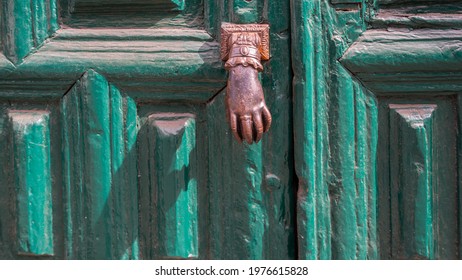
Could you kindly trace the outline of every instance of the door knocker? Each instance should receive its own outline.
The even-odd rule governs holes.
[[[267,132],[271,125],[272,119],[265,102],[263,90],[257,73],[263,71],[262,60],[267,60],[270,58],[269,51],[269,24],[236,24],[222,23],[221,44],[221,58],[225,63],[225,69],[229,71],[229,75],[227,85],[226,97],[227,117],[234,135],[241,143],[244,139],[249,144],[260,141],[264,132]]]

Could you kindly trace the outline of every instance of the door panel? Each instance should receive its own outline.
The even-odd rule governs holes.
[[[31,102],[3,101],[0,109],[1,125],[0,141],[3,148],[0,156],[1,166],[0,186],[2,194],[0,200],[2,207],[0,219],[1,253],[0,258],[45,258],[62,257],[62,231],[58,227],[62,220],[62,213],[58,213],[53,210],[62,207],[60,196],[62,192],[59,182],[62,176],[59,170],[52,168],[60,164],[60,128],[58,102]]]
[[[72,259],[101,259],[138,258],[139,249],[137,237],[138,233],[138,194],[132,186],[136,186],[136,163],[135,159],[136,139],[136,103],[129,97],[125,96],[102,76],[91,69],[81,77],[62,99],[61,105],[63,153],[65,232],[65,257]]]
[[[387,98],[380,98],[379,125],[379,147],[383,147],[378,154],[379,221],[381,258],[404,259],[453,259],[458,257],[458,205],[457,161],[457,122],[456,98],[452,96],[444,97],[422,99],[418,98],[407,99]]]
[[[204,165],[207,161],[205,130],[204,106],[189,106],[182,104],[176,104],[172,113],[172,103],[167,105],[139,104],[140,128],[138,135],[138,161],[140,196],[140,241],[143,257],[150,259],[195,258],[207,258],[207,232],[208,228],[207,215],[208,202],[207,197],[207,177]]]
[[[43,215],[40,213],[52,213],[53,206],[52,199],[50,157],[50,112],[34,110],[27,111],[11,110],[8,114],[11,130],[14,174],[17,197],[17,214],[19,253],[42,255],[53,255],[54,250],[53,245],[53,215]]]

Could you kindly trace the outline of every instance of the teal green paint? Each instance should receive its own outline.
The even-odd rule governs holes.
[[[189,119],[185,125],[185,131],[182,137],[180,146],[177,149],[174,154],[174,158],[172,161],[172,165],[170,169],[172,171],[180,171],[184,168],[188,168],[190,164],[190,159],[191,153],[196,146],[195,131],[195,122]]]
[[[369,92],[366,98],[366,110],[368,111],[370,144],[369,157],[370,165],[367,172],[369,189],[368,190],[368,198],[369,200],[368,207],[368,259],[374,260],[379,259],[378,238],[378,234],[377,219],[378,215],[377,211],[378,207],[377,200],[378,202],[377,181],[377,170],[378,134],[379,129],[378,126],[378,108],[377,101]]]
[[[267,139],[262,142],[261,152],[262,170],[261,168],[262,184],[261,189],[262,203],[261,207],[266,216],[265,229],[263,236],[263,259],[296,259],[296,227],[295,208],[296,196],[294,180],[293,145],[292,100],[292,75],[290,47],[291,43],[290,32],[290,1],[259,1],[257,6],[258,14],[262,17],[261,21],[270,23],[270,48],[272,55],[272,59],[264,64],[265,69],[261,76],[262,85],[264,89],[266,103],[277,121],[273,122]],[[275,135],[286,135],[281,137]],[[278,247],[273,245],[277,243]]]
[[[380,252],[381,258],[404,259],[452,259],[457,258],[458,231],[454,226],[459,217],[455,211],[458,199],[453,195],[457,188],[456,161],[457,156],[451,152],[456,147],[457,137],[453,129],[456,122],[456,113],[452,96],[419,98],[410,95],[407,100],[401,97],[382,99],[380,103],[379,118],[379,147],[389,147],[389,149],[378,150],[378,187],[380,200],[378,205]]]
[[[416,248],[417,254],[427,257],[429,259],[434,259],[434,247],[433,242],[434,238],[433,227],[433,209],[432,180],[431,176],[432,170],[432,162],[431,151],[432,153],[431,140],[432,135],[431,128],[431,122],[427,120],[424,125],[425,127],[419,127],[416,132],[417,144],[418,148],[424,157],[423,174],[418,174],[416,200],[416,217],[415,222]],[[421,173],[420,165],[416,171]]]
[[[347,74],[340,78],[338,72],[342,70],[336,59],[348,46],[349,41],[355,39],[362,30],[360,12],[341,13],[335,10],[325,1],[292,1],[292,40],[293,68],[295,73],[294,86],[295,163],[300,183],[298,193],[298,231],[301,236],[299,240],[299,252],[300,258],[322,259],[335,257],[337,247],[349,246],[351,256],[356,256],[356,241],[346,238],[347,232],[339,241],[335,239],[342,226],[336,227],[334,220],[340,219],[336,213],[353,209],[351,203],[356,197],[350,193],[339,202],[338,197],[330,197],[327,185],[329,181],[332,188],[344,188],[331,183],[345,181],[348,185],[348,189],[355,189],[354,172],[350,166],[354,166],[354,152],[349,151],[347,156],[336,153],[346,147],[354,145],[354,137],[343,137],[343,132],[354,132],[354,111],[353,92],[345,92],[335,91],[345,83],[352,78]],[[349,112],[337,112],[338,102],[345,102],[350,105]],[[344,122],[342,133],[335,131],[337,124]],[[331,202],[343,204],[335,209],[331,210]],[[334,174],[328,174],[328,170],[344,170]],[[332,144],[339,147],[333,149]],[[352,218],[353,211],[348,214]],[[324,124],[330,122],[329,127]],[[328,115],[331,111],[336,113]]]
[[[292,41],[293,67],[295,76],[294,85],[295,166],[299,181],[297,214],[299,238],[299,258],[343,258],[352,259],[365,256],[367,251],[365,227],[358,227],[356,215],[359,213],[364,219],[365,202],[357,200],[357,195],[354,169],[356,152],[355,136],[355,90],[351,76],[338,64],[337,59],[359,35],[364,27],[361,16],[362,10],[336,10],[326,1],[292,1]],[[361,225],[365,226],[368,220],[363,220]],[[364,195],[367,190],[359,190]]]
[[[21,63],[30,52],[40,47],[46,39],[56,31],[59,27],[57,20],[57,15],[56,0],[26,0],[22,1],[6,0],[3,6],[2,14],[6,16],[2,17],[3,24],[2,29],[3,39],[2,37],[3,50],[5,54],[13,63],[17,64]]]
[[[166,216],[167,222],[176,228],[173,233],[169,230],[165,234],[168,239],[168,247],[167,252],[168,256],[179,256],[185,258],[198,256],[198,222],[197,183],[195,178],[190,178],[189,170],[193,168],[190,164],[190,157],[192,157],[193,149],[196,148],[196,124],[194,119],[188,119],[184,125],[184,131],[180,141],[179,147],[174,154],[175,158],[172,162],[175,168],[169,172],[180,172],[185,169],[184,177],[185,181],[180,183],[176,188],[180,188],[178,197],[173,205],[167,211]],[[164,185],[163,188],[168,188],[168,185]]]
[[[314,85],[309,82],[315,80],[315,75],[316,64],[311,64],[315,61],[315,56],[314,47],[311,43],[316,41],[316,37],[315,28],[311,28],[310,24],[314,22],[319,22],[319,15],[315,12],[319,10],[319,1],[292,1],[292,13],[293,17],[292,28],[292,38],[294,39],[292,51],[293,55],[292,63],[294,70],[294,83],[293,87],[294,101],[294,118],[295,152],[295,167],[299,182],[297,198],[297,227],[299,236],[298,243],[299,258],[304,259],[317,259],[319,253],[318,244],[316,210],[316,197],[315,193],[316,183],[316,161],[315,157],[316,151],[315,134],[315,128],[313,123],[315,111]],[[305,16],[314,20],[308,21],[304,20]]]
[[[51,0],[30,0],[31,10],[31,20],[33,23],[32,27],[34,36],[34,47],[38,47],[48,36],[48,18],[49,14],[47,12],[46,2]]]
[[[460,32],[456,32],[448,30],[442,34],[437,31],[431,30],[427,31],[423,30],[417,30],[410,32],[401,31],[390,33],[383,30],[365,32],[355,45],[346,52],[342,58],[342,62],[348,69],[354,73],[360,72],[387,73],[390,75],[397,72],[408,72],[415,71],[414,75],[428,72],[435,72],[434,75],[441,73],[455,71],[460,71],[462,67],[460,64],[462,58],[456,51],[458,44],[453,44],[446,45],[448,41],[460,40],[461,36]],[[433,71],[428,68],[434,65]]]
[[[369,228],[368,220],[373,218],[369,218],[368,212],[369,206],[369,198],[368,187],[372,185],[368,181],[368,175],[371,164],[370,160],[371,156],[369,153],[370,145],[370,141],[368,136],[369,132],[369,121],[367,111],[367,97],[364,92],[360,90],[359,86],[355,86],[354,92],[356,96],[355,105],[355,110],[356,114],[355,119],[357,133],[356,138],[357,144],[356,155],[355,181],[358,191],[355,203],[357,206],[358,238],[358,259],[367,259],[368,253],[368,230],[374,230]]]
[[[111,85],[110,88],[110,110],[111,118],[110,116],[111,130],[110,135],[111,141],[112,161],[112,172],[113,176],[117,174],[122,165],[124,161],[125,152],[124,121],[124,112],[123,99],[119,90],[115,86]],[[123,179],[123,175],[115,179],[118,181]]]
[[[247,200],[247,204],[249,208],[249,230],[250,228],[249,236],[247,237],[249,257],[251,259],[263,259],[264,247],[263,238],[268,225],[267,213],[263,203],[262,184],[262,167],[263,169],[262,160],[262,144],[261,143],[250,145],[245,145],[244,150],[246,158],[245,168],[246,180],[245,187],[249,188]]]
[[[156,212],[151,214],[152,218],[148,221],[153,240],[153,247],[149,248],[153,258],[183,258],[198,257],[199,253],[198,246],[198,189],[196,176],[197,172],[196,143],[196,122],[193,115],[188,114],[169,115],[155,114],[148,117],[148,143],[150,152],[148,162],[151,174],[149,183],[145,187],[143,181],[141,186],[148,188],[151,198],[149,209]]]
[[[111,189],[111,165],[110,112],[110,99],[108,82],[101,75],[91,70],[84,75],[82,89],[83,98],[84,102],[83,106],[84,126],[84,141],[85,169],[85,186],[90,197],[91,201],[89,217],[91,226],[96,226],[96,223],[101,219],[105,222],[107,213],[104,213],[104,207],[108,200]],[[109,238],[111,237],[103,233],[95,234],[101,234],[98,238]]]
[[[138,129],[138,124],[137,111],[136,102],[132,99],[127,97],[126,102],[127,112],[126,116],[126,120],[127,142],[127,152],[129,152],[136,148],[135,145],[136,145],[136,141]]]
[[[52,35],[59,29],[58,16],[59,11],[57,3],[57,0],[48,0],[47,2],[49,9],[49,15],[48,13],[49,21],[48,33],[50,36]]]
[[[169,250],[171,256],[180,256],[184,258],[193,257],[198,257],[198,220],[197,185],[196,179],[192,178],[187,183],[185,190],[181,190],[176,201],[177,206],[174,209],[176,213],[169,213],[175,215],[175,221],[171,222],[176,222],[178,227],[176,230],[175,239],[170,239]],[[170,236],[171,232],[166,233]]]
[[[433,112],[432,116],[427,120],[425,125],[428,135],[428,142],[431,147],[428,155],[431,160],[428,165],[431,167],[431,173],[429,173],[431,185],[430,189],[427,188],[427,222],[425,226],[429,231],[431,226],[431,239],[427,239],[429,249],[430,257],[436,259],[456,259],[459,252],[456,245],[458,237],[457,229],[455,225],[460,214],[456,211],[458,203],[458,199],[454,194],[457,190],[458,186],[457,167],[457,155],[453,152],[457,145],[458,137],[455,129],[457,121],[456,98],[452,97],[451,98],[439,100],[435,99],[437,107]]]
[[[325,30],[332,40],[327,39],[327,47],[329,67],[327,80],[331,83],[328,88],[329,94],[329,144],[330,156],[329,161],[330,171],[329,190],[331,202],[332,232],[332,259],[366,259],[368,249],[367,244],[368,233],[366,229],[367,223],[366,213],[367,205],[365,185],[357,184],[355,176],[357,164],[356,155],[362,152],[357,150],[356,117],[357,108],[355,101],[363,90],[354,81],[350,74],[336,61],[358,37],[365,27],[362,12],[359,5],[346,11],[337,10],[325,5],[323,14],[325,15],[324,20],[331,26]]]
[[[81,259],[139,259],[139,246],[136,242],[138,235],[138,196],[135,146],[137,134],[137,116],[136,105],[132,99],[125,96],[114,86],[109,84],[104,77],[93,71],[88,71],[63,98],[62,107],[64,123],[64,164],[66,188],[64,195],[66,199],[66,258]]]
[[[462,87],[460,81],[462,56],[458,55],[457,47],[460,40],[460,32],[449,30],[442,32],[438,30],[417,29],[410,32],[397,31],[391,33],[385,30],[366,31],[356,44],[349,49],[342,57],[342,64],[358,77],[361,81],[377,95],[410,93],[418,93],[433,94],[437,92],[444,93],[452,92],[458,93]]]
[[[259,23],[259,12],[258,7],[260,2],[264,2],[261,0],[254,0],[250,1],[242,0],[231,0],[232,6],[232,15],[231,19],[233,23],[247,24],[252,23]]]
[[[111,258],[112,254],[110,222],[111,222],[110,209],[111,201],[109,201],[112,186],[111,169],[110,108],[110,101],[109,84],[103,77],[91,69],[83,77],[81,81],[81,90],[78,94],[82,96],[82,110],[83,162],[84,179],[83,200],[84,219],[87,221],[87,234],[93,236],[93,240],[85,240],[88,245],[86,258]]]
[[[204,19],[205,17],[204,23],[206,30],[211,34],[215,35],[218,28],[218,20],[216,20],[220,17],[216,15],[219,11],[222,11],[222,9],[218,9],[219,2],[218,4],[215,0],[212,0],[208,1],[204,1]]]
[[[264,146],[272,144],[279,147],[281,154],[286,149],[282,142],[264,143],[251,145],[239,144],[231,137],[231,133],[228,127],[222,125],[226,120],[226,116],[220,113],[225,110],[223,92],[207,106],[208,119],[214,120],[207,123],[209,156],[208,166],[209,170],[208,177],[209,184],[208,191],[209,198],[210,240],[210,259],[283,259],[295,257],[289,247],[294,245],[293,235],[290,234],[294,226],[286,215],[290,215],[290,196],[284,192],[294,191],[285,186],[290,178],[283,173],[284,169],[278,164],[285,165],[282,155],[278,160],[271,161],[271,156],[267,154],[268,150],[264,150]],[[274,234],[279,237],[277,240]]]
[[[212,0],[208,0],[204,1],[202,0],[172,0],[175,1],[181,1],[184,3],[179,5],[183,7],[181,11],[182,15],[185,17],[187,26],[200,26],[198,25],[193,23],[193,22],[198,20],[199,18],[201,22],[201,28],[199,29],[203,29],[202,27],[206,24],[203,19],[204,19],[205,15],[204,11],[205,7],[205,2],[210,1]]]
[[[155,258],[154,247],[158,248],[159,246],[157,240],[158,236],[154,230],[157,226],[156,218],[157,219],[159,211],[153,211],[157,196],[156,190],[150,185],[155,184],[156,177],[155,170],[155,164],[153,161],[153,152],[155,144],[150,137],[152,134],[152,125],[148,120],[147,116],[140,116],[139,123],[139,130],[136,148],[137,154],[135,158],[138,163],[136,174],[140,174],[137,179],[138,183],[139,201],[139,241],[141,253],[145,259],[151,259]],[[147,151],[142,153],[138,151]],[[130,131],[134,131],[132,127]],[[132,112],[136,111],[133,108]]]
[[[66,248],[65,255],[67,259],[74,259],[80,257],[78,252],[81,247],[82,237],[78,238],[78,230],[74,228],[74,221],[78,224],[80,205],[81,207],[81,196],[75,194],[73,189],[81,190],[83,177],[80,156],[82,155],[81,132],[80,110],[81,106],[77,92],[77,86],[74,86],[64,97],[61,105],[63,117],[63,157],[65,190],[64,191],[65,222],[66,232],[65,236]]]
[[[314,169],[316,181],[315,192],[315,199],[317,200],[315,204],[316,222],[318,254],[315,258],[322,259],[331,259],[331,240],[332,228],[329,190],[327,186],[327,180],[326,175],[329,169],[328,164],[329,151],[328,142],[328,137],[329,123],[327,114],[328,110],[328,102],[327,91],[329,86],[325,76],[325,63],[327,52],[327,44],[319,38],[324,34],[324,29],[317,26],[313,33],[312,42],[313,46],[311,50],[315,60],[315,69],[313,69],[314,80],[308,80],[308,84],[312,83],[313,94],[315,95],[313,112],[315,121],[313,123],[316,132],[315,145],[316,156],[315,157],[315,169]],[[312,12],[316,14],[316,20],[313,24],[319,24],[322,20],[322,7],[312,6]],[[324,50],[321,52],[316,50]]]
[[[219,95],[208,104],[207,109],[207,118],[215,121],[207,122],[208,140],[207,146],[208,152],[208,159],[207,166],[210,171],[207,178],[209,182],[207,188],[209,200],[209,223],[215,230],[209,233],[209,258],[214,259],[222,259],[226,258],[227,247],[223,237],[226,235],[226,227],[223,222],[230,220],[228,213],[224,211],[227,201],[223,199],[222,192],[226,192],[226,188],[222,187],[226,184],[225,176],[229,176],[222,164],[219,164],[223,158],[217,143],[223,138],[222,147],[230,147],[230,141],[226,137],[226,131],[218,124],[222,121],[226,121],[226,118],[219,113],[225,111],[224,98],[224,90]],[[230,236],[231,240],[235,240],[234,236]],[[213,131],[215,133],[209,133]]]
[[[176,5],[175,11],[176,10],[183,11],[185,7],[185,0],[172,0],[170,1]]]
[[[331,131],[330,141],[331,141],[332,160],[331,164],[334,170],[334,177],[329,186],[331,195],[332,205],[332,248],[333,258],[340,259],[355,259],[357,256],[357,217],[355,201],[357,196],[355,180],[354,181],[355,165],[355,129],[354,86],[348,73],[338,65],[335,69],[337,74],[336,79],[337,86],[335,94],[338,98],[335,110],[337,114],[337,123],[335,131]]]
[[[221,23],[224,22],[229,22],[230,20],[228,16],[228,9],[229,5],[228,0],[208,0],[204,2],[204,13],[205,21],[204,23],[207,30],[214,37],[219,40],[220,36],[219,31],[220,33]]]
[[[4,1],[2,8],[2,19],[3,23],[2,30],[2,37],[3,51],[6,57],[7,57],[14,63],[21,62],[25,56],[27,56],[30,51],[34,46],[33,41],[31,14],[31,8],[30,1]]]
[[[14,1],[14,4],[9,1],[12,4],[5,4],[6,9],[9,5],[13,6],[12,11],[4,10],[4,15],[12,15],[14,19],[9,19],[13,22],[14,26],[8,25],[4,27],[7,28],[7,32],[9,33],[7,38],[12,38],[9,40],[14,40],[9,47],[12,49],[5,49],[9,54],[11,59],[15,62],[21,62],[29,53],[34,46],[31,16],[31,8],[30,1]]]
[[[53,212],[51,182],[51,173],[49,112],[31,111],[10,111],[9,116],[11,120],[13,137],[13,150],[15,170],[15,182],[17,194],[17,209],[18,213],[17,224],[19,253],[39,255],[54,255],[53,238]]]
[[[126,120],[125,124],[126,128],[126,149],[127,175],[127,186],[129,186],[129,192],[127,195],[127,199],[130,211],[128,217],[129,238],[128,242],[131,242],[131,248],[129,258],[134,259],[140,259],[139,231],[139,226],[138,222],[139,218],[138,213],[138,207],[139,203],[138,196],[138,189],[134,189],[138,187],[138,175],[137,164],[136,145],[138,130],[138,123],[136,102],[128,96],[125,100],[126,106]]]
[[[403,243],[406,258],[413,258],[417,256],[421,258],[434,259],[433,238],[434,240],[433,232],[432,193],[433,191],[431,175],[432,171],[431,139],[432,135],[432,115],[434,108],[430,106],[426,108],[419,105],[412,107],[405,105],[402,107],[391,107],[396,105],[390,105],[391,128],[395,132],[399,139],[391,139],[392,147],[401,152],[397,157],[397,161],[393,161],[391,176],[399,176],[399,180],[394,179],[395,182],[399,184],[396,195],[399,203],[400,221],[402,229],[401,236]],[[401,138],[401,143],[397,142]]]
[[[153,99],[176,100],[203,102],[207,101],[226,84],[225,71],[219,58],[219,44],[213,41],[212,37],[202,30],[187,31],[183,30],[172,32],[165,30],[144,29],[124,35],[115,29],[72,29],[61,29],[54,37],[20,65],[16,71],[6,79],[8,87],[17,92],[25,89],[17,84],[30,83],[34,84],[45,77],[56,77],[49,82],[53,84],[54,97],[61,96],[66,88],[70,88],[88,69],[93,69],[111,81],[117,81],[117,86],[122,89],[125,94],[148,101]],[[20,80],[22,83],[11,83],[11,80]],[[175,83],[171,79],[166,77],[175,77]],[[26,90],[24,94],[32,94]],[[5,81],[3,76],[0,81]],[[48,59],[53,56],[53,60]]]
[[[134,237],[130,234],[133,228],[129,217],[131,212],[136,211],[132,208],[137,204],[127,203],[130,197],[135,190],[134,186],[130,186],[127,181],[126,166],[127,157],[125,143],[126,145],[125,130],[125,114],[126,110],[124,102],[124,98],[120,92],[115,86],[110,84],[109,87],[109,98],[110,102],[109,106],[110,116],[109,125],[110,123],[111,157],[111,169],[112,173],[111,182],[111,192],[106,202],[106,207],[111,209],[111,227],[117,227],[110,232],[114,240],[112,245],[115,249],[111,258],[129,259],[129,251],[132,240],[126,240]]]

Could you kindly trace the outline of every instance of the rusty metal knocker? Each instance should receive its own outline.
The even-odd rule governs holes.
[[[235,24],[225,23],[222,25],[221,50],[221,59],[226,61],[225,67],[229,72],[226,95],[227,117],[234,135],[241,143],[244,139],[249,144],[260,141],[264,132],[268,131],[271,125],[272,119],[265,102],[262,86],[258,77],[258,72],[263,71],[261,60],[269,60],[269,25],[265,24]]]

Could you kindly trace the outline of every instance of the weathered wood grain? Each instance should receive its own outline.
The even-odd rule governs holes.
[[[197,172],[202,163],[198,161],[196,143],[197,139],[196,132],[196,118],[193,114],[170,113],[155,113],[149,115],[140,133],[140,144],[138,148],[141,153],[139,163],[140,167],[141,219],[140,218],[145,253],[145,257],[157,259],[188,258],[197,258],[199,254],[199,238],[198,234],[199,218],[199,212],[198,208],[200,196],[198,196],[198,183],[202,183]]]
[[[209,99],[220,89],[225,85],[225,72],[219,59],[219,47],[205,31],[138,29],[61,29],[54,38],[19,66],[10,75],[0,78],[0,84],[5,90],[5,94],[31,96],[37,91],[39,96],[45,94],[60,97],[87,69],[93,69],[104,75],[126,94],[140,99],[191,100],[198,102],[203,102]],[[36,90],[25,90],[23,85],[29,85],[37,85]]]
[[[453,259],[458,257],[458,249],[455,245],[458,241],[456,224],[458,219],[456,208],[458,198],[453,195],[457,188],[456,172],[457,158],[453,152],[456,148],[456,135],[453,128],[456,122],[453,98],[445,98],[413,99],[405,101],[396,98],[384,99],[380,102],[379,120],[382,125],[379,131],[379,146],[389,148],[378,151],[379,170],[378,175],[379,198],[380,244],[380,258],[407,259]]]
[[[371,30],[364,33],[361,38],[342,56],[342,63],[370,89],[377,95],[395,93],[421,93],[426,92],[430,93],[459,92],[462,86],[461,82],[462,68],[462,30],[456,30],[417,30],[413,31],[399,30],[392,32],[384,30]]]
[[[29,55],[31,51],[40,47],[48,37],[52,35],[58,28],[58,13],[56,4],[56,0],[29,0],[19,1],[9,0],[2,3],[2,28],[1,32],[3,53],[15,64],[20,63]]]
[[[320,259],[338,258],[343,259],[365,258],[373,254],[375,222],[369,215],[368,205],[375,203],[368,184],[360,183],[369,177],[373,166],[362,165],[360,170],[356,168],[356,156],[363,158],[375,148],[368,143],[357,152],[355,142],[359,140],[365,143],[369,136],[364,134],[357,134],[355,128],[362,129],[368,123],[355,123],[355,113],[368,115],[368,108],[364,112],[364,104],[363,89],[354,82],[349,74],[338,64],[337,59],[358,36],[364,27],[363,11],[358,4],[347,9],[336,9],[324,1],[292,1],[292,9],[293,21],[292,25],[294,82],[295,165],[299,181],[297,211],[299,258]],[[363,96],[363,101],[357,103],[355,96]]]
[[[50,143],[50,133],[49,112],[43,111],[27,111],[13,110],[8,113],[11,122],[14,168],[15,187],[17,195],[16,199],[17,219],[17,223],[18,253],[29,255],[53,255],[54,251],[52,187],[52,181]]]
[[[432,179],[433,166],[432,161],[432,130],[433,126],[432,119],[432,113],[437,108],[435,104],[423,105],[408,105],[390,104],[390,148],[393,152],[390,156],[390,177],[393,181],[391,186],[392,214],[398,216],[402,224],[397,227],[392,227],[392,242],[399,244],[400,239],[404,241],[402,245],[407,258],[417,258],[434,259],[433,215],[432,200],[433,200]],[[391,248],[395,251],[399,245]]]
[[[62,206],[61,194],[60,151],[60,136],[57,103],[26,102],[9,101],[0,103],[0,143],[3,148],[0,157],[0,190],[2,194],[0,198],[0,236],[0,259],[55,259],[63,258],[62,215],[59,210]]]
[[[199,0],[134,0],[136,1],[118,0],[109,1],[103,0],[90,1],[84,0],[76,0],[72,1],[66,0],[59,0],[63,11],[61,15],[63,23],[68,26],[79,28],[108,27],[133,27],[156,28],[171,27],[194,28],[200,28],[202,21],[203,1]]]
[[[265,69],[261,76],[261,80],[267,104],[278,120],[261,143],[253,145],[241,145],[232,139],[232,134],[226,124],[224,100],[224,92],[217,95],[207,106],[208,123],[207,128],[209,153],[208,172],[210,199],[210,258],[225,259],[289,259],[296,258],[295,230],[295,211],[293,207],[295,196],[292,156],[291,97],[290,82],[291,76],[290,57],[287,51],[290,45],[289,30],[289,3],[285,1],[229,1],[229,9],[223,12],[223,18],[235,23],[258,22],[270,22],[271,60],[264,65]]]
[[[116,88],[108,83],[104,77],[94,71],[88,71],[64,97],[62,103],[64,162],[64,174],[65,190],[64,194],[66,218],[66,257],[72,259],[93,259],[138,258],[139,249],[135,247],[138,228],[137,208],[137,184],[128,184],[135,181],[136,174],[133,170],[133,163],[127,163],[128,158],[133,160],[133,134],[129,136],[128,129],[133,130],[133,116],[128,116],[128,112],[133,115],[133,108],[129,110],[129,98],[122,96]]]

